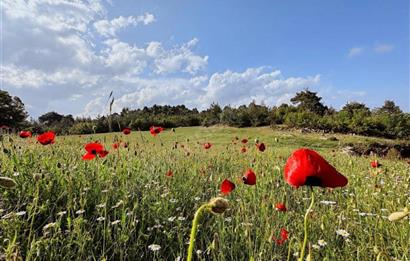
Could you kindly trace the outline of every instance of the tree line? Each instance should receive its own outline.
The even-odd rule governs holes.
[[[121,131],[125,126],[137,130],[147,130],[154,125],[167,128],[197,126],[210,126],[220,124],[235,127],[251,127],[277,125],[292,128],[300,128],[315,131],[358,134],[359,135],[406,139],[410,137],[410,113],[405,113],[392,100],[386,100],[382,106],[372,110],[363,103],[355,102],[349,102],[339,111],[325,105],[317,94],[307,89],[297,93],[291,100],[291,104],[285,104],[271,107],[253,102],[248,105],[242,105],[238,107],[226,106],[222,107],[214,103],[206,110],[199,111],[195,108],[191,109],[183,105],[172,106],[166,105],[156,105],[135,109],[123,108],[121,112],[98,116],[94,118],[74,117],[70,115],[63,115],[56,112],[48,112],[42,115],[36,120],[27,120],[28,115],[21,100],[17,97],[12,97],[5,91],[0,91],[0,126],[7,126],[16,130],[25,129],[38,133],[51,129],[60,134],[79,134],[102,133],[111,131]]]

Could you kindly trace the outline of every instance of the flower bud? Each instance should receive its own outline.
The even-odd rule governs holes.
[[[16,182],[12,179],[7,177],[0,177],[0,186],[6,188],[12,188],[16,186]]]
[[[226,199],[219,197],[215,198],[214,198],[209,201],[208,205],[212,213],[221,214],[225,212],[229,207],[228,199],[227,201]]]

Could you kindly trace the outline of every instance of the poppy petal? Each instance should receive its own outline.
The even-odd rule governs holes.
[[[82,160],[91,160],[95,158],[96,156],[95,154],[89,153],[88,152],[82,156]]]
[[[345,186],[348,182],[347,178],[341,174],[322,157],[316,152],[309,149],[304,148],[294,151],[287,161],[284,170],[284,177],[287,183],[295,187],[306,185],[313,186],[328,187],[332,188]]]
[[[236,187],[234,183],[227,179],[225,179],[221,184],[220,188],[220,192],[224,195],[227,195],[232,192],[235,188]]]

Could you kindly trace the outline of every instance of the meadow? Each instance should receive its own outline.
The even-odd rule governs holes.
[[[22,139],[16,135],[5,135],[2,139],[0,155],[0,175],[15,179],[16,185],[13,189],[0,188],[0,259],[31,260],[186,260],[192,220],[195,212],[201,205],[220,194],[220,184],[227,178],[237,187],[225,197],[229,202],[229,209],[222,214],[204,213],[200,221],[194,249],[194,260],[296,260],[304,234],[304,216],[310,202],[311,190],[307,187],[294,188],[284,181],[283,171],[286,160],[296,148],[307,147],[317,151],[340,172],[348,178],[348,186],[334,189],[314,188],[315,202],[308,216],[308,244],[306,253],[310,252],[312,260],[410,260],[410,217],[393,222],[386,217],[410,205],[410,164],[405,160],[347,155],[341,151],[341,143],[380,141],[380,139],[343,135],[332,135],[338,139],[327,139],[331,135],[306,134],[273,130],[267,127],[259,128],[191,127],[164,130],[155,137],[148,132],[133,131],[128,135],[118,133],[75,136],[57,136],[53,145],[41,146],[34,137]],[[86,153],[84,145],[98,140],[110,153],[104,157],[86,161],[81,158]],[[244,184],[242,177],[249,168],[256,174],[256,185]],[[255,147],[255,138],[266,145],[266,150],[262,152]],[[376,168],[371,167],[370,162],[377,159],[382,165]],[[282,229],[286,230],[286,240],[279,241]],[[283,203],[287,208],[278,210],[277,203]],[[205,150],[203,144],[208,142],[213,145]],[[118,142],[120,146],[115,150],[112,145]],[[249,141],[245,144],[240,141],[245,138]]]

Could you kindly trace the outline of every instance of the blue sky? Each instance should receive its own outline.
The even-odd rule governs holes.
[[[2,88],[22,97],[33,117],[50,110],[77,115],[95,115],[105,113],[105,98],[112,89],[117,100],[115,110],[127,107],[135,108],[146,105],[183,103],[191,107],[205,108],[212,102],[236,106],[254,100],[272,105],[288,102],[294,93],[308,87],[322,95],[325,103],[338,109],[348,101],[361,101],[372,107],[380,106],[385,99],[392,99],[406,111],[410,111],[409,74],[409,2],[405,1],[189,1],[142,0],[138,1],[80,1],[76,4],[66,0],[55,0],[54,5],[41,0],[27,2],[6,0],[2,5],[2,41],[4,52],[2,56]]]

